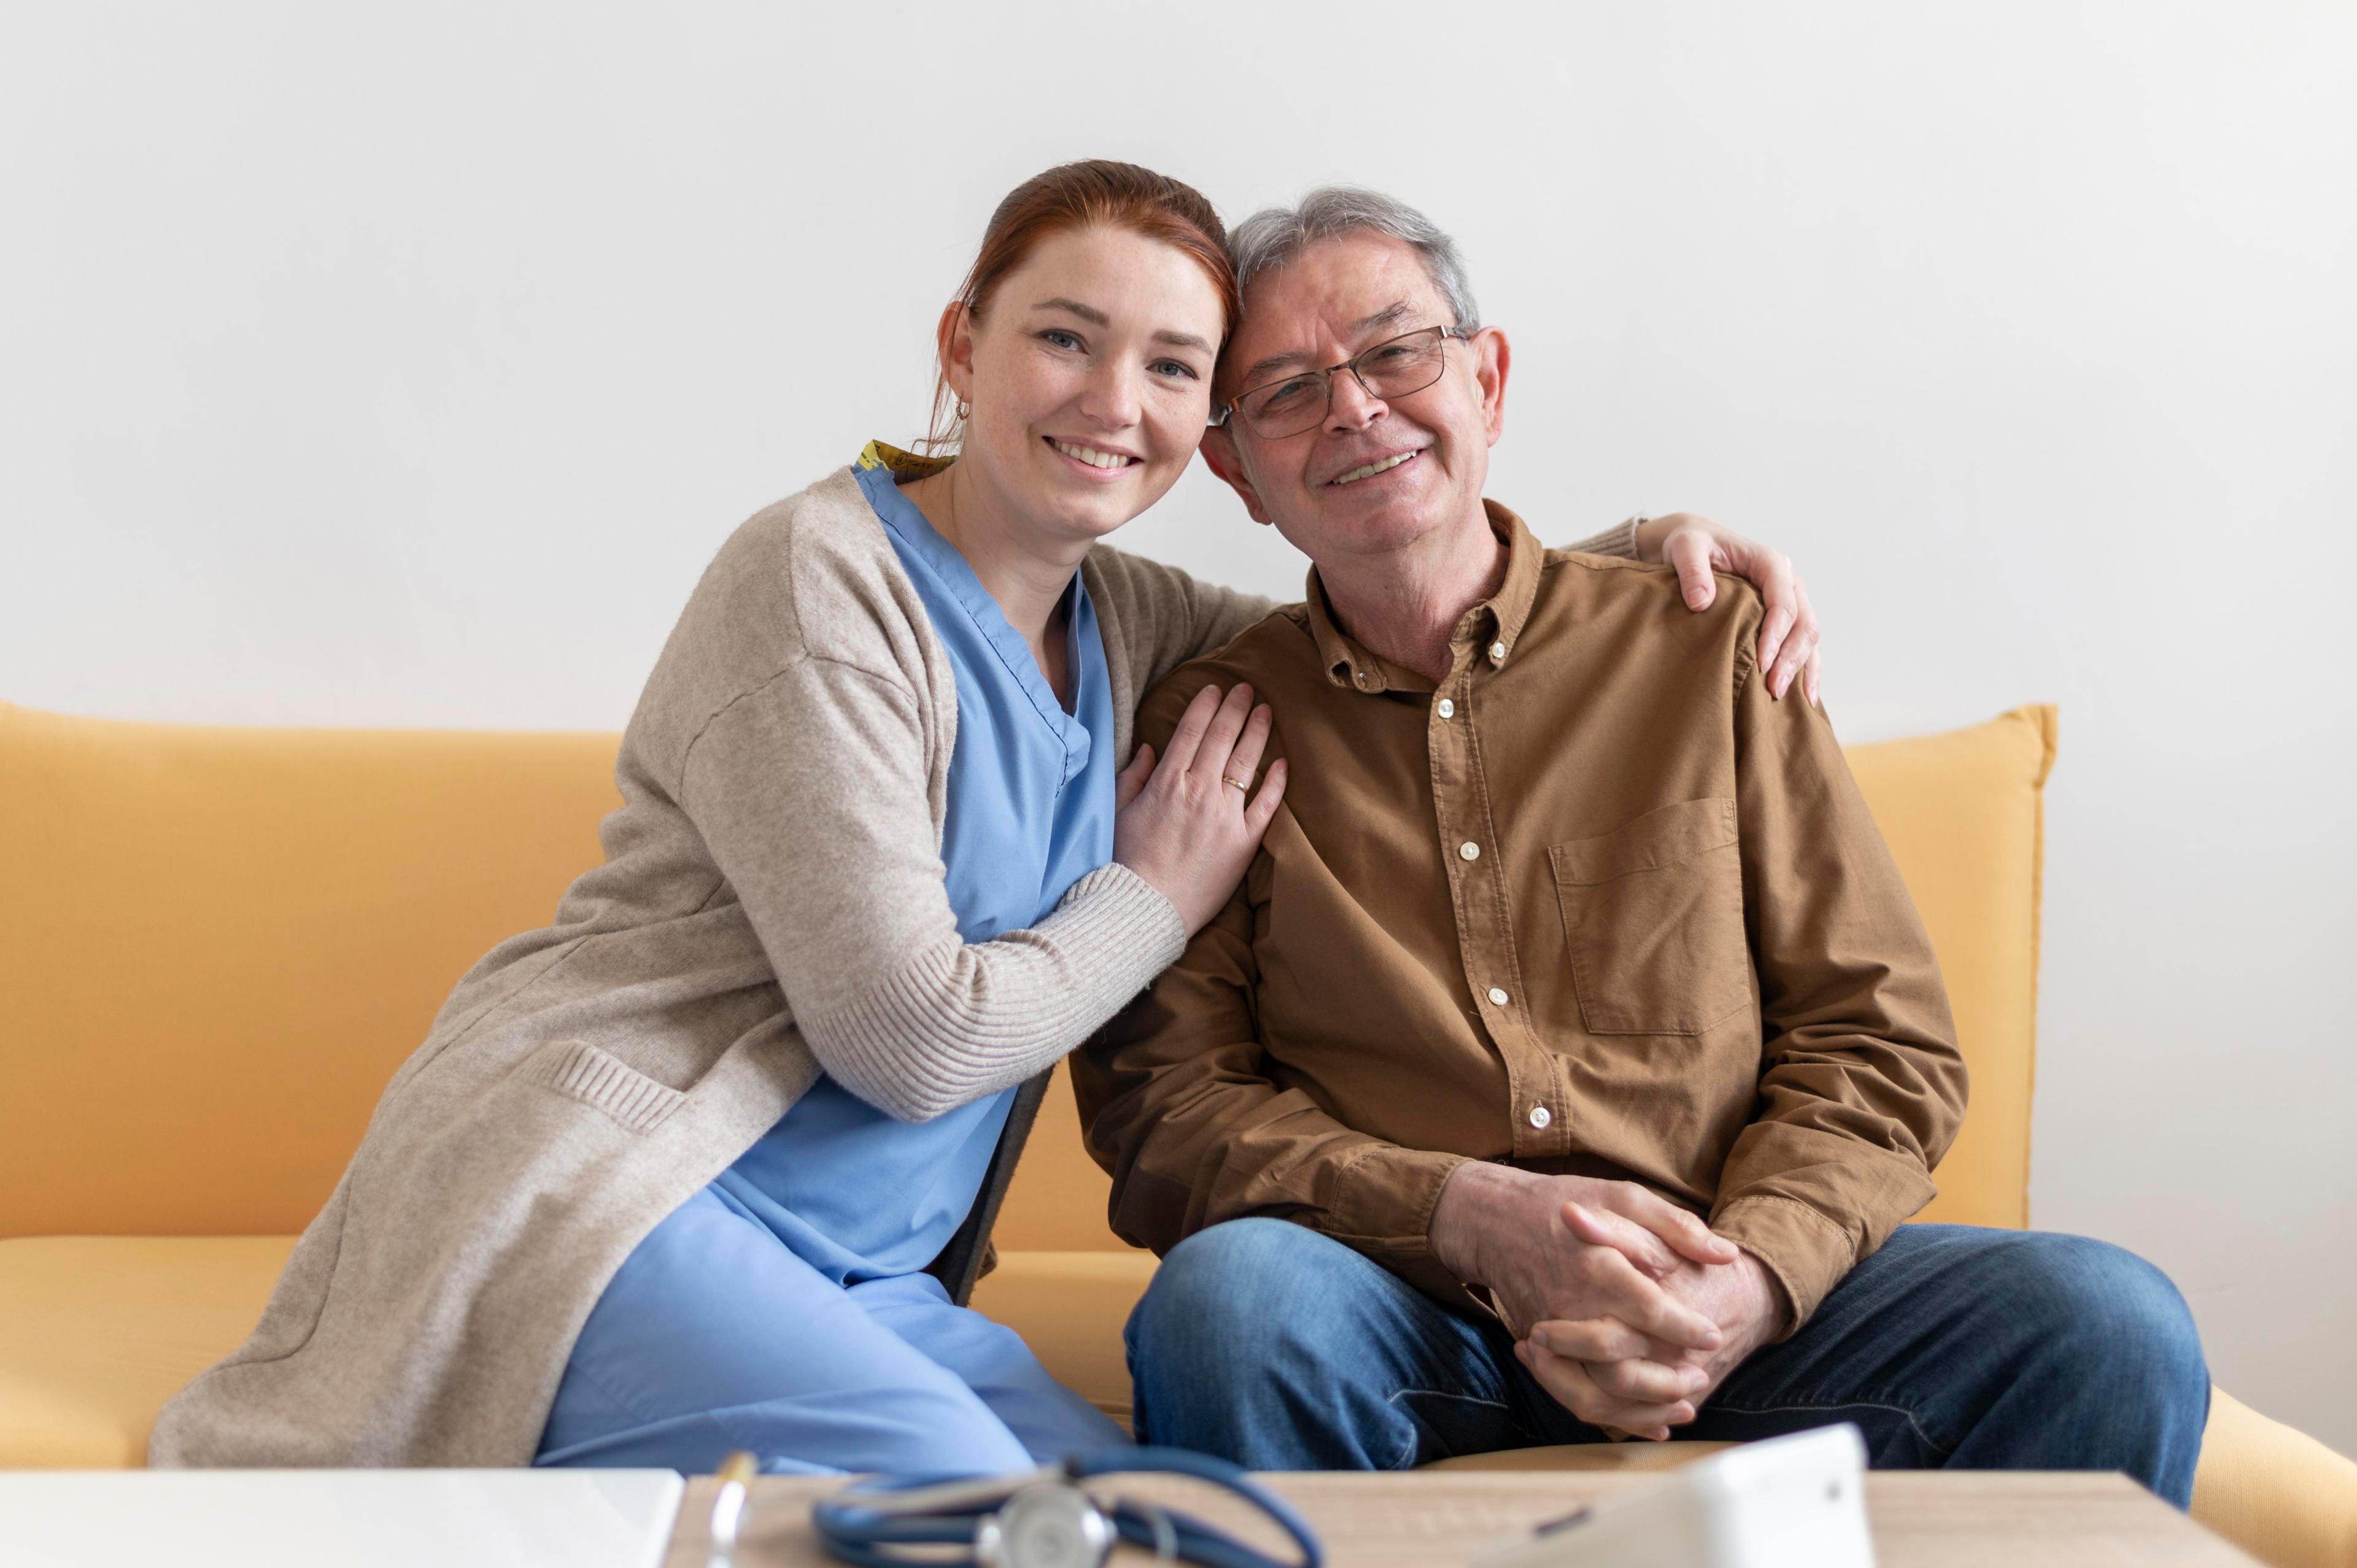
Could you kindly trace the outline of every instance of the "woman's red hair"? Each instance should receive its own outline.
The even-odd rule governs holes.
[[[1111,160],[1087,160],[1052,167],[1017,187],[999,204],[987,225],[979,252],[956,296],[973,317],[980,317],[999,284],[1026,262],[1040,241],[1059,232],[1101,227],[1119,229],[1173,246],[1193,258],[1211,280],[1222,303],[1222,338],[1234,326],[1242,309],[1234,272],[1227,253],[1225,229],[1211,203],[1190,186],[1137,166]],[[939,367],[927,449],[935,453],[956,445],[961,425],[944,367]]]

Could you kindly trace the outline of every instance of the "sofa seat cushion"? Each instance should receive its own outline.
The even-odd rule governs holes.
[[[242,1343],[257,1320],[295,1240],[292,1237],[172,1238],[49,1237],[0,1240],[0,1468],[135,1468],[144,1465],[148,1434],[160,1407],[194,1375]],[[1008,1251],[976,1290],[975,1306],[1020,1333],[1055,1376],[1125,1425],[1132,1407],[1122,1327],[1152,1276],[1157,1261],[1146,1251]]]
[[[294,1244],[294,1237],[38,1237],[0,1240],[0,1468],[120,1468],[144,1466],[148,1434],[157,1410],[199,1371],[235,1348],[251,1332]]]
[[[171,1238],[54,1237],[0,1240],[0,1469],[138,1467],[156,1411],[191,1377],[240,1344],[258,1317],[295,1240],[291,1237]],[[2345,1568],[2357,1563],[2357,1464],[2216,1392],[2196,1483],[2193,1517],[2277,1568]],[[1022,1335],[1052,1374],[1125,1425],[1131,1417],[1130,1384],[1121,1328],[1150,1282],[1157,1261],[1146,1251],[1009,1251],[976,1287],[974,1305]],[[1440,1461],[1437,1469],[1667,1469],[1726,1445],[1675,1442],[1534,1448]]]

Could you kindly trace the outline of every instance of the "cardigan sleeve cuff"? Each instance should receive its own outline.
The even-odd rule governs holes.
[[[1026,995],[993,994],[980,985],[970,950],[958,943],[920,957],[853,1004],[796,1020],[826,1069],[856,1094],[902,1121],[924,1121],[1051,1065],[1146,986],[1185,950],[1186,924],[1167,897],[1125,866],[1112,863],[1076,881],[1049,916],[1028,930],[1006,933],[993,941],[1024,950]]]
[[[1142,989],[1184,953],[1190,933],[1170,899],[1128,867],[1114,861],[1096,869],[1073,884],[1042,928],[1053,927],[1060,941],[1105,942],[1114,953],[1125,953],[1127,973],[1113,979],[1113,987],[1125,997]]]
[[[1634,560],[1639,559],[1636,540],[1636,529],[1646,520],[1641,516],[1631,518],[1600,533],[1567,546],[1572,552]]]

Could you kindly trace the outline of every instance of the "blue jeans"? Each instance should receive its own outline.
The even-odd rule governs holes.
[[[1752,1440],[1843,1421],[1857,1423],[1877,1467],[2122,1470],[2180,1509],[2189,1501],[2211,1386],[2195,1329],[2182,1299],[2160,1271],[2119,1248],[2068,1235],[1909,1224],[1837,1285],[1798,1335],[1754,1352],[1676,1435],[1701,1440]],[[1348,1247],[1288,1221],[1254,1218],[1207,1228],[1171,1251],[1125,1330],[1140,1441],[1200,1449],[1256,1469],[1403,1469],[1445,1457],[1534,1445],[1605,1441],[1546,1393],[1512,1356],[1511,1337],[1493,1317],[1445,1307]]]

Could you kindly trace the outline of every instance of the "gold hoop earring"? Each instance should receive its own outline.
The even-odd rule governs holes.
[[[959,400],[955,405],[956,417],[962,421],[967,418],[971,410],[971,404],[963,400]]]

